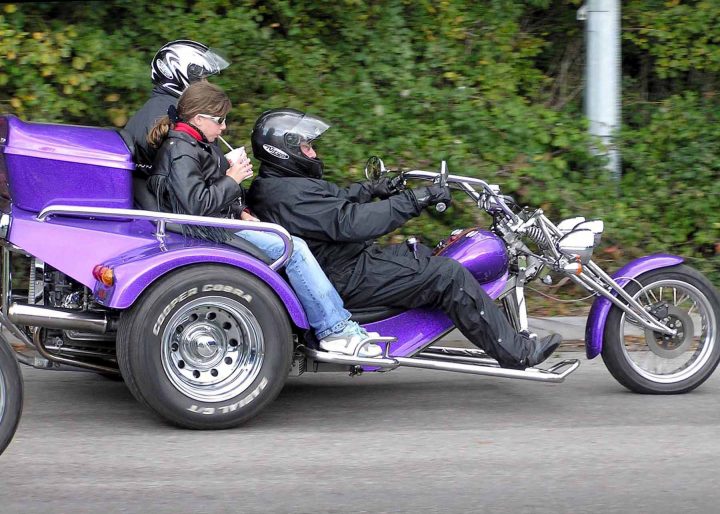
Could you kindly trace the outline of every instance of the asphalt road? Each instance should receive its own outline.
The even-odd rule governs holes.
[[[708,513],[720,510],[720,380],[717,375],[690,395],[658,397],[631,394],[615,383],[600,360],[584,363],[564,384],[551,385],[409,369],[352,378],[341,374],[320,374],[291,379],[279,398],[263,414],[242,428],[218,432],[192,432],[167,426],[135,402],[123,384],[87,373],[36,371],[24,367],[26,390],[25,412],[16,438],[0,459],[0,513],[48,512],[237,513],[459,512],[566,513]]]

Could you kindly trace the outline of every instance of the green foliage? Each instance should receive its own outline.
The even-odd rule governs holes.
[[[690,258],[720,281],[720,229],[718,217],[718,98],[715,91],[720,67],[720,9],[715,2],[636,0],[623,1],[624,121],[621,142],[625,171],[622,183],[612,184],[599,159],[592,156],[582,112],[584,26],[574,18],[580,0],[489,1],[437,0],[338,0],[334,2],[277,0],[171,0],[155,3],[126,0],[69,4],[60,2],[3,4],[0,11],[0,108],[27,119],[122,126],[150,93],[149,63],[156,49],[169,40],[185,37],[202,41],[226,54],[233,65],[213,80],[227,90],[234,103],[228,138],[245,145],[256,116],[265,109],[287,105],[323,116],[335,125],[317,145],[332,181],[360,180],[366,156],[378,153],[391,168],[437,169],[441,159],[448,159],[451,171],[496,182],[523,203],[543,207],[551,217],[578,215],[603,217],[607,222],[605,252],[618,263],[648,251],[676,252]],[[404,227],[402,233],[423,234],[430,243],[446,234],[449,228],[488,221],[458,196],[451,216],[428,213]]]

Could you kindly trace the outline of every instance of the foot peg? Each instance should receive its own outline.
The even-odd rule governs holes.
[[[377,344],[382,346],[384,343],[384,351],[381,358],[390,358],[389,355],[391,344],[397,341],[397,337],[389,337],[379,336],[377,337],[372,337],[363,342],[363,344],[359,346],[356,352],[356,355],[363,346],[370,344]]]

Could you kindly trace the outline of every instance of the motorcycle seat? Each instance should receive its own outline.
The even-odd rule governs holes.
[[[351,320],[361,324],[365,324],[383,320],[402,313],[407,309],[381,306],[379,307],[370,307],[353,309],[349,309],[351,313]]]

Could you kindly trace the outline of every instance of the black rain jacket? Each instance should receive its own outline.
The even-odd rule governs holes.
[[[123,130],[131,139],[133,146],[133,158],[134,162],[142,165],[146,165],[148,169],[153,164],[157,150],[149,145],[147,141],[147,137],[150,130],[158,120],[166,116],[169,105],[177,105],[178,99],[161,88],[157,86],[153,88],[151,96],[146,102],[131,118],[126,125]],[[142,174],[142,169],[137,170]]]
[[[261,220],[282,225],[292,234],[302,237],[307,243],[323,269],[333,281],[344,281],[353,270],[359,258],[372,244],[374,239],[393,231],[421,212],[411,191],[405,191],[380,201],[373,201],[369,183],[356,183],[346,188],[341,188],[325,180],[294,176],[288,176],[286,172],[264,162],[248,193],[248,205]]]

